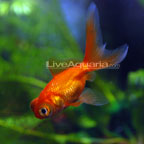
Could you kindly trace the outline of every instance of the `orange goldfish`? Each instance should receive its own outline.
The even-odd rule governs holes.
[[[94,3],[92,3],[89,8],[88,10],[86,26],[86,47],[85,56],[82,62],[75,66],[67,68],[67,69],[60,73],[56,74],[52,73],[53,77],[53,78],[46,86],[41,92],[39,97],[35,98],[31,103],[31,108],[37,118],[42,119],[47,118],[56,114],[61,111],[65,108],[71,106],[78,106],[83,103],[95,105],[101,105],[106,103],[106,99],[101,98],[100,96],[96,95],[90,89],[86,89],[85,86],[87,80],[91,80],[94,78],[92,72],[97,70],[100,69],[106,68],[112,65],[118,64],[119,63],[126,57],[128,49],[128,46],[126,45],[121,46],[121,47],[114,50],[109,50],[105,49],[105,45],[103,45],[100,38],[100,34],[99,25],[95,20],[98,19],[97,9]],[[97,64],[95,64],[100,62],[104,64],[103,65]]]

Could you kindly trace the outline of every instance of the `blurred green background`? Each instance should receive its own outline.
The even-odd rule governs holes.
[[[109,104],[100,107],[96,107],[84,104],[76,108],[74,107],[70,107],[65,110],[54,118],[43,120],[39,120],[34,117],[29,105],[32,99],[38,96],[40,92],[51,79],[52,77],[49,71],[46,67],[46,61],[51,58],[61,60],[71,59],[82,60],[84,48],[80,48],[80,44],[75,39],[67,25],[64,14],[61,7],[61,1],[55,0],[4,0],[0,2],[0,99],[0,143],[9,144],[78,144],[82,143],[91,144],[143,144],[144,142],[144,69],[140,68],[133,72],[129,71],[123,83],[118,80],[119,70],[103,70],[96,73],[96,80],[93,82],[88,82],[87,86],[104,95],[109,100]],[[124,87],[120,85],[125,85]]]

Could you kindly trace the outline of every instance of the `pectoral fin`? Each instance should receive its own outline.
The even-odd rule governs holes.
[[[79,99],[81,103],[84,103],[97,106],[100,106],[108,103],[108,101],[103,95],[99,94],[95,94],[92,90],[87,88],[85,91],[84,89],[84,91],[81,95]]]
[[[71,103],[70,106],[78,107],[82,102],[80,101],[76,101],[78,102]]]

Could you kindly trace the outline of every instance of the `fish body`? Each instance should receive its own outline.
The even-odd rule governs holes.
[[[109,50],[105,49],[105,45],[102,44],[100,33],[98,26],[95,21],[95,17],[99,18],[98,17],[97,14],[97,10],[95,5],[96,4],[92,3],[89,8],[87,18],[86,34],[87,32],[86,41],[86,48],[84,60],[79,64],[73,67],[71,67],[58,74],[56,74],[52,73],[53,77],[53,78],[41,92],[39,97],[35,98],[31,103],[31,107],[36,117],[42,119],[52,116],[63,110],[65,108],[69,106],[78,106],[82,103],[85,103],[95,105],[101,105],[106,103],[106,99],[101,98],[100,96],[96,95],[89,89],[83,90],[85,89],[85,85],[87,80],[91,80],[95,77],[94,76],[92,72],[97,70],[100,69],[106,68],[115,64],[119,63],[124,59],[126,55],[128,50],[128,46],[126,45],[121,46],[121,47],[114,50]]]
[[[77,67],[72,67],[55,76],[54,77],[47,85],[40,94],[40,96],[33,101],[37,101],[37,105],[41,105],[41,103],[49,103],[52,105],[53,109],[53,114],[57,113],[67,107],[71,105],[73,106],[77,106],[81,103],[79,102],[77,103],[78,98],[84,89],[85,88],[85,84],[87,79],[87,75],[84,73],[87,73],[87,70]],[[38,114],[40,113],[35,113],[36,115],[36,117],[43,118]],[[34,110],[38,111],[37,109]]]

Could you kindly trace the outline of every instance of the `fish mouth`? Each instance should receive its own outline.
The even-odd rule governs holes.
[[[37,102],[37,99],[39,98],[35,98],[35,99],[31,101],[30,106],[31,109],[34,113],[34,108]]]

